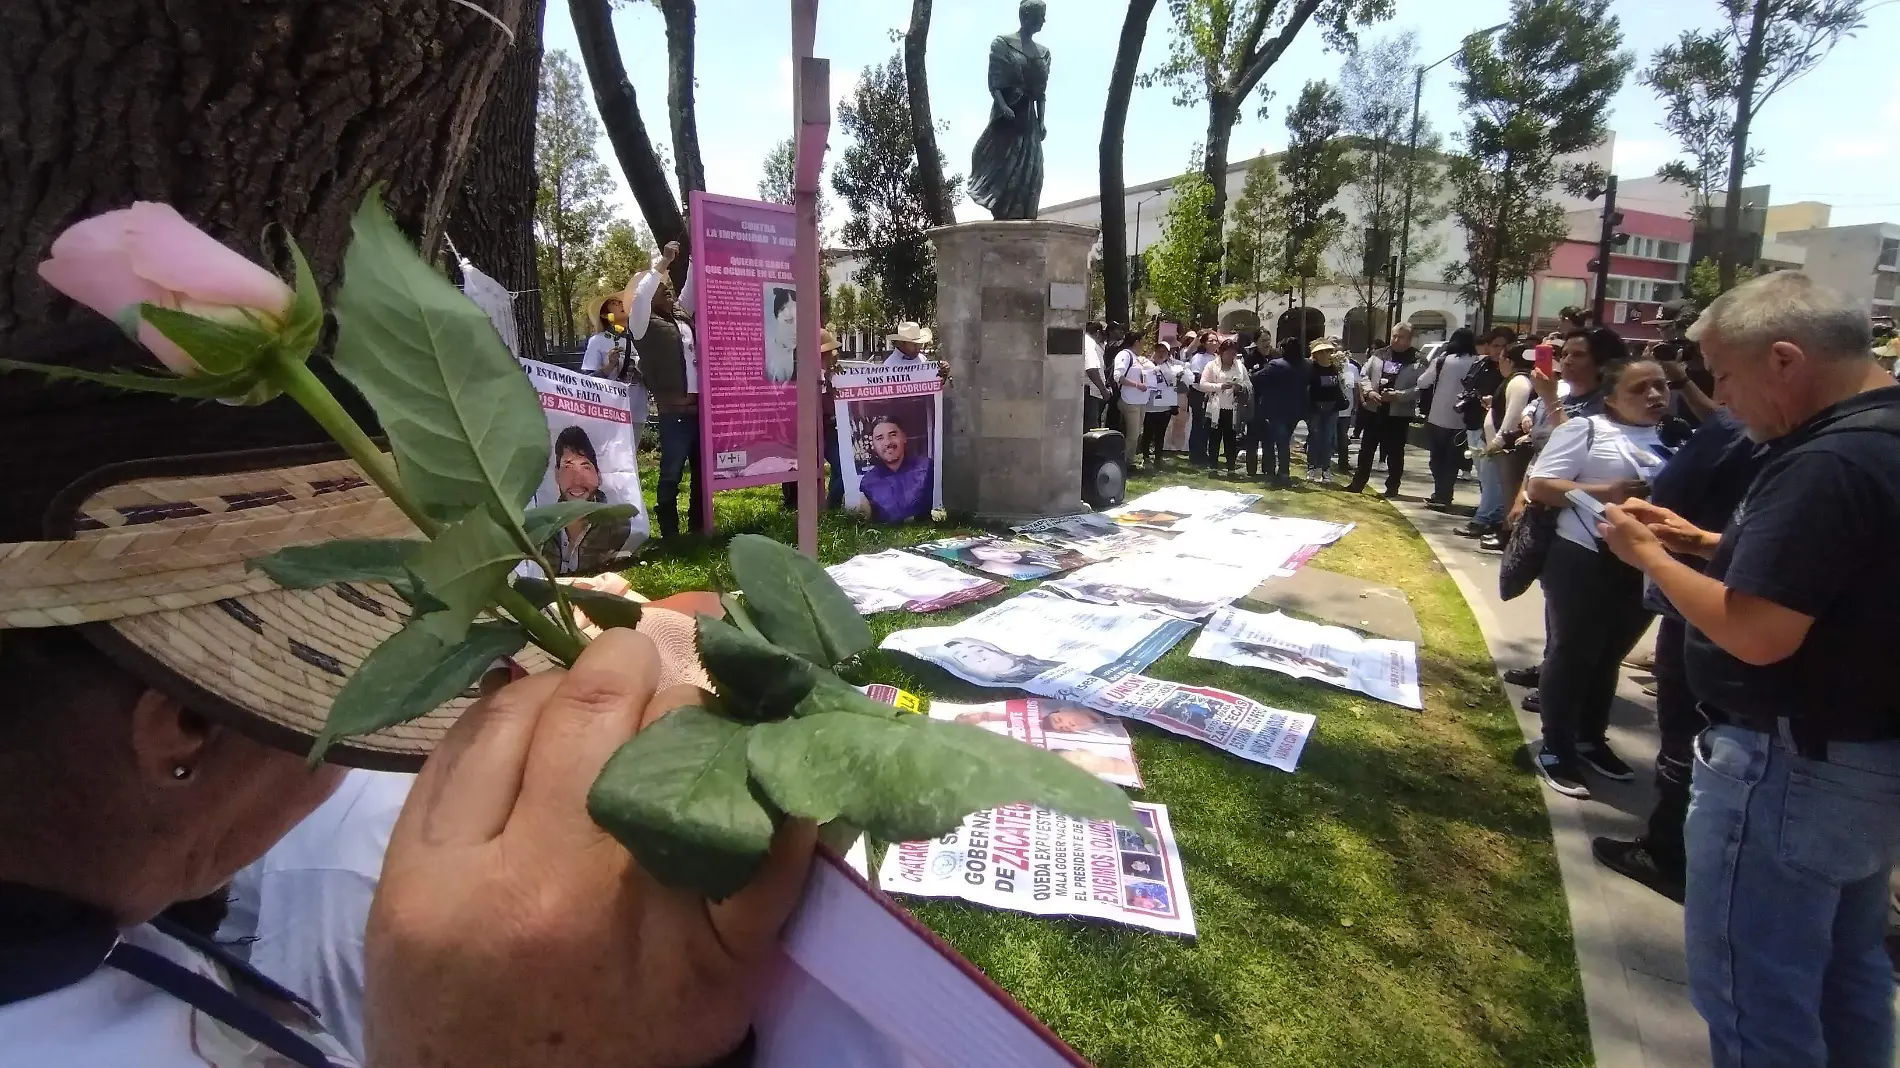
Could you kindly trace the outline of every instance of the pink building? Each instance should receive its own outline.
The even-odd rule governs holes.
[[[1605,312],[1606,324],[1626,338],[1642,340],[1658,338],[1657,328],[1642,325],[1642,320],[1655,318],[1660,304],[1684,295],[1693,230],[1691,218],[1620,207],[1624,220],[1618,230],[1631,236],[1611,257]],[[1566,307],[1591,308],[1594,278],[1589,263],[1596,258],[1602,218],[1598,208],[1569,212],[1570,236],[1554,251],[1549,268],[1534,277],[1531,285],[1507,287],[1500,292],[1494,308],[1494,320],[1533,334],[1559,327],[1559,312]]]

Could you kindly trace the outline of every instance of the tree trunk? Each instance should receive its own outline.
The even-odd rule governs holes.
[[[520,356],[538,360],[545,356],[546,346],[534,240],[533,211],[538,187],[534,156],[535,128],[542,49],[541,30],[546,0],[525,0],[515,42],[503,62],[481,116],[447,229],[449,238],[472,263],[513,292]]]
[[[1217,263],[1221,250],[1227,194],[1226,183],[1231,132],[1238,116],[1238,102],[1218,93],[1209,93],[1209,113],[1203,175],[1213,188],[1213,197],[1206,212],[1211,228],[1203,263]],[[1198,319],[1207,311],[1217,312],[1217,308],[1200,307],[1193,311]]]
[[[583,62],[594,91],[597,108],[624,175],[648,227],[660,247],[673,240],[682,242],[682,254],[675,262],[671,277],[676,287],[683,286],[688,252],[684,222],[679,204],[642,121],[634,91],[623,64],[611,18],[611,0],[570,0],[570,9]]]
[[[271,0],[236,5],[220,0],[9,0],[0,6],[0,38],[7,75],[0,83],[0,254],[9,271],[0,287],[0,339],[29,323],[72,319],[76,309],[40,281],[35,269],[60,231],[80,219],[139,200],[163,200],[231,247],[259,257],[259,235],[276,223],[295,236],[325,286],[337,281],[353,215],[370,186],[387,182],[386,201],[396,221],[426,248],[436,247],[482,105],[509,43],[506,32],[481,14],[438,0],[332,0],[324,5]],[[493,0],[486,8],[511,27],[519,22],[524,0]]]
[[[924,209],[934,225],[945,226],[955,223],[954,211],[947,195],[941,159],[936,141],[929,96],[926,62],[927,41],[933,0],[913,0],[910,23],[904,38],[903,53],[910,118],[920,180],[923,188]]]
[[[660,0],[668,44],[668,104],[671,136],[674,150],[676,175],[683,203],[689,191],[707,189],[697,130],[695,99],[695,0]],[[690,249],[683,249],[681,259],[690,254]]]
[[[1740,251],[1740,222],[1749,130],[1751,125],[1755,91],[1764,63],[1764,45],[1772,0],[1754,0],[1751,27],[1745,47],[1737,89],[1734,134],[1732,141],[1723,217],[1723,227],[1719,243],[1719,287],[1724,293],[1735,285]]]
[[[1156,0],[1130,0],[1122,27],[1108,91],[1099,154],[1101,194],[1100,207],[1103,250],[1105,317],[1108,321],[1130,323],[1130,304],[1124,170],[1124,141],[1127,113],[1147,28]]]

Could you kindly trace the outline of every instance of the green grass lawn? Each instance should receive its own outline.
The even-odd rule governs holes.
[[[1316,566],[1399,587],[1410,599],[1426,639],[1418,658],[1425,709],[1418,713],[1314,682],[1189,658],[1190,636],[1149,669],[1157,677],[1217,686],[1319,717],[1297,773],[1285,774],[1138,723],[1128,723],[1146,788],[1137,798],[1169,806],[1201,937],[1196,942],[1119,927],[998,912],[956,902],[908,901],[912,910],[1089,1059],[1101,1066],[1558,1066],[1590,1063],[1589,1038],[1568,919],[1545,811],[1535,780],[1511,765],[1521,739],[1477,626],[1454,584],[1403,518],[1377,498],[1315,488],[1284,491],[1206,478],[1175,457],[1160,475],[1136,478],[1129,496],[1172,483],[1262,492],[1261,511],[1354,522],[1357,529],[1313,560]],[[721,538],[653,549],[627,575],[646,596],[731,586]],[[918,660],[874,650],[844,673],[852,682],[885,682],[948,700],[997,697]],[[953,524],[885,528],[828,513],[821,523],[821,557],[827,562],[970,530]],[[720,535],[754,531],[793,542],[794,525],[774,487],[719,495]],[[869,620],[875,634],[963,618],[998,599],[934,615],[882,613]]]

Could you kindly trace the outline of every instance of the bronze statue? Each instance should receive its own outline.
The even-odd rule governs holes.
[[[1044,175],[1042,142],[1046,135],[1045,115],[1046,93],[1051,65],[1051,52],[1032,38],[1043,26],[1047,15],[1044,0],[1023,0],[1019,8],[1020,33],[997,36],[990,47],[988,83],[993,102],[990,121],[974,147],[969,188],[972,200],[990,210],[994,219],[1036,219]]]

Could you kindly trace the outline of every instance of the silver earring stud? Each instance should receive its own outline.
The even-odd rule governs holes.
[[[172,770],[172,774],[174,779],[181,782],[190,778],[192,774],[192,770],[188,767],[184,765],[176,765]]]

